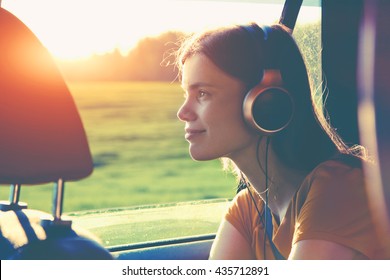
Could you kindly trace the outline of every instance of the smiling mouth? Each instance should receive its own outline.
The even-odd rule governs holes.
[[[186,140],[190,140],[197,137],[197,136],[201,135],[206,131],[204,130],[199,130],[187,129],[185,134],[185,138]]]

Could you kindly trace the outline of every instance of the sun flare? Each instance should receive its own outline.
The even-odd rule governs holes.
[[[2,7],[11,12],[18,17],[28,26],[55,57],[61,60],[86,58],[94,54],[100,54],[110,52],[117,48],[124,55],[142,38],[148,36],[156,36],[166,31],[175,30],[190,32],[219,25],[238,23],[246,23],[253,20],[262,24],[276,22],[281,14],[282,5],[264,4],[249,2],[162,0],[147,0],[139,1],[117,0],[106,1],[98,0],[2,0]],[[306,13],[319,17],[319,11]]]

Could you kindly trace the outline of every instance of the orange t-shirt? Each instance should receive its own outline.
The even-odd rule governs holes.
[[[362,170],[358,168],[351,167],[341,162],[332,160],[322,163],[311,172],[305,179],[292,199],[285,216],[279,226],[273,218],[273,242],[283,256],[287,259],[294,243],[302,240],[315,239],[331,241],[351,248],[361,253],[370,259],[381,259],[379,242],[371,218],[367,201]],[[258,259],[264,259],[264,228],[247,188],[235,197],[225,217],[246,239],[253,249],[254,256]],[[264,203],[256,193],[251,191],[261,213]],[[275,259],[267,238],[266,253],[266,259]]]

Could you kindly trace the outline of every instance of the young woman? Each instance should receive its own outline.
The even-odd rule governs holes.
[[[245,26],[233,26],[205,32],[193,36],[184,42],[179,50],[177,60],[181,76],[182,86],[186,93],[185,101],[178,113],[178,118],[185,123],[185,137],[189,144],[189,151],[193,159],[201,161],[221,158],[232,166],[238,177],[241,190],[234,199],[221,224],[210,254],[210,259],[371,259],[380,258],[380,249],[371,220],[365,192],[364,180],[360,164],[364,157],[364,149],[359,146],[348,148],[325,120],[320,110],[314,106],[308,76],[302,56],[294,40],[281,25],[261,28],[255,24]]]

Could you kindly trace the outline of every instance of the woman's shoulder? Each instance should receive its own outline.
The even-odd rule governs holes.
[[[356,190],[360,189],[360,192],[364,191],[364,186],[365,182],[362,168],[358,161],[341,160],[338,158],[325,161],[320,164],[309,173],[304,180],[297,194],[301,197],[299,200],[305,200],[309,193],[325,194],[326,193],[333,194],[337,193],[340,195],[343,193],[347,194]]]
[[[347,179],[351,176],[359,175],[359,177],[363,175],[362,166],[361,160],[357,158],[345,156],[345,157],[341,155],[330,159],[321,163],[316,167],[308,174],[306,178],[310,181],[321,179],[322,180],[336,180]]]
[[[351,248],[369,257],[374,257],[375,243],[375,233],[372,227],[372,222],[366,192],[366,183],[361,167],[341,160],[331,159],[320,164],[308,175],[307,179],[301,186],[294,200],[291,208],[294,214],[295,222],[298,227],[295,234],[293,242],[310,239],[320,239],[338,243]]]

